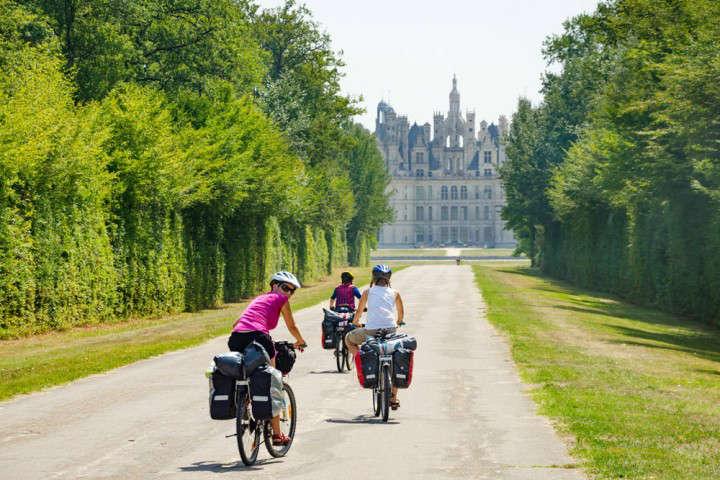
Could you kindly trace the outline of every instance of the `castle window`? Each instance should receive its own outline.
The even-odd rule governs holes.
[[[487,185],[484,189],[483,195],[485,199],[492,199],[492,187],[488,186]]]
[[[467,206],[462,206],[461,209],[462,219],[463,221],[467,221],[468,219],[468,211]]]
[[[432,187],[431,186],[427,186],[427,198],[431,200],[433,199]]]
[[[424,210],[422,206],[417,206],[416,209],[416,220],[420,221],[424,220]]]
[[[480,220],[480,208],[481,207],[477,206],[475,208],[475,218],[476,220]]]
[[[447,200],[448,198],[448,187],[444,185],[441,188],[441,199],[443,200]]]
[[[484,176],[492,176],[492,169],[484,169]]]
[[[458,198],[458,191],[457,186],[452,186],[451,189],[451,199],[453,200],[457,200]]]
[[[484,154],[484,163],[486,164],[490,164],[492,161],[492,152],[490,151],[485,151]]]
[[[450,212],[450,219],[453,220],[458,220],[458,207],[456,206],[452,206]]]
[[[418,200],[424,200],[425,198],[425,189],[421,186],[416,186],[415,190],[415,198]]]
[[[480,199],[480,192],[479,187],[477,184],[475,187],[475,199]]]
[[[415,156],[416,158],[416,162],[419,163],[424,163],[424,153],[422,152],[417,152]]]
[[[485,206],[484,209],[484,219],[486,220],[490,220],[490,210],[489,206]]]
[[[463,185],[460,190],[460,199],[465,200],[468,198],[467,186]]]
[[[448,220],[448,207],[446,206],[442,206],[441,209],[441,220],[446,221]]]
[[[432,206],[428,206],[428,220],[432,222],[433,212]]]

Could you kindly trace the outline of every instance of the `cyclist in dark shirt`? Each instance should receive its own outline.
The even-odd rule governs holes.
[[[354,277],[350,272],[343,272],[341,275],[341,284],[335,288],[330,298],[330,309],[337,311],[344,308],[350,311],[355,311],[355,298],[361,298],[361,294],[358,288],[352,284]]]

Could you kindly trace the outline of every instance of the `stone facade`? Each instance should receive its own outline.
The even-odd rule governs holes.
[[[481,122],[476,133],[474,112],[467,112],[464,119],[461,113],[457,79],[453,76],[453,85],[449,97],[448,116],[435,112],[433,127],[429,123],[409,126],[407,116],[398,116],[391,106],[382,101],[378,104],[375,136],[388,170],[391,174],[391,204],[395,212],[395,222],[383,226],[379,234],[380,247],[398,247],[452,245],[499,247],[515,246],[516,242],[512,232],[505,229],[500,213],[505,201],[503,187],[497,170],[505,160],[505,149],[502,139],[508,127],[506,117],[500,116],[498,125]]]

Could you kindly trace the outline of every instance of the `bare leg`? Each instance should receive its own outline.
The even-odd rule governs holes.
[[[358,351],[358,346],[351,342],[348,336],[346,336],[345,339],[345,343],[351,356],[354,357],[355,355]]]
[[[271,425],[273,432],[273,434],[277,435],[281,433],[280,424],[280,419],[279,415],[275,416],[271,419]],[[273,357],[270,361],[272,367],[275,368],[275,357]]]
[[[274,435],[278,435],[282,433],[280,427],[280,416],[278,415],[274,416],[271,420],[271,425],[273,432]]]

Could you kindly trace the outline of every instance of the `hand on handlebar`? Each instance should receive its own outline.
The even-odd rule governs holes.
[[[293,344],[294,348],[295,348],[303,352],[306,347],[307,349],[307,343],[303,341],[304,342],[296,342]]]

